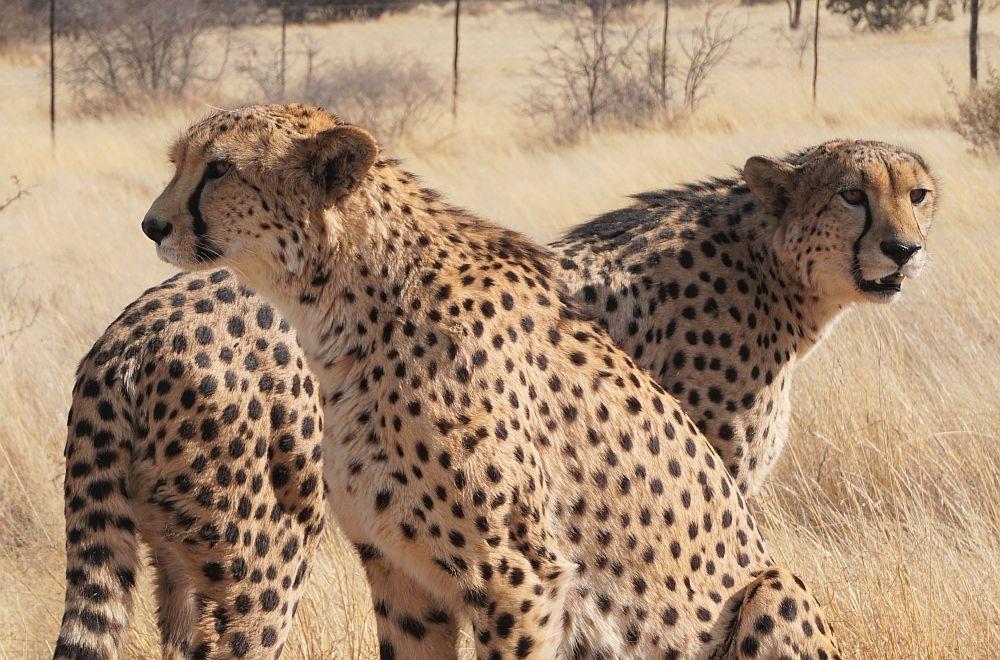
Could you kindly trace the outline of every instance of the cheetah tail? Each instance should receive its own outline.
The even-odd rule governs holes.
[[[726,609],[732,614],[727,626],[728,633],[721,646],[711,657],[731,659],[785,657],[808,657],[823,660],[833,660],[841,657],[829,622],[820,606],[801,579],[785,568],[771,567],[764,571],[744,589],[736,594]]]
[[[66,585],[65,609],[54,655],[55,659],[92,660],[118,657],[131,616],[135,576],[140,562],[132,504],[127,488],[134,434],[132,424],[104,398],[96,380],[81,378],[74,389],[66,446],[65,501],[66,536]]]

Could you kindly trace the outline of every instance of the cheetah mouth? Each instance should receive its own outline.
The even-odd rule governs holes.
[[[860,290],[865,293],[886,294],[891,294],[901,292],[902,285],[905,278],[899,271],[877,280],[859,279],[858,284]]]
[[[212,265],[209,260],[202,259],[197,256],[194,259],[186,258],[184,254],[175,249],[161,245],[156,248],[157,257],[162,261],[173,266],[184,269],[196,269],[208,267]]]

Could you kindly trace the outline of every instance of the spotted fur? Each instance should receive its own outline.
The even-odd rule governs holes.
[[[747,622],[771,613],[772,601],[759,592],[768,575],[792,576],[773,565],[744,499],[713,448],[675,400],[575,306],[555,276],[559,263],[547,249],[447,205],[379,151],[370,135],[315,108],[260,106],[216,113],[187,131],[174,148],[177,172],[144,221],[161,257],[187,270],[229,266],[290,318],[319,383],[329,424],[324,439],[324,468],[337,521],[358,547],[373,591],[382,657],[437,658],[453,655],[459,621],[471,621],[480,658],[633,657],[734,654],[733,637],[743,649]],[[783,596],[807,604],[758,633],[757,648],[810,657],[837,657],[832,633],[802,582],[782,579]]]
[[[78,660],[119,657],[131,611],[139,560],[139,537],[147,543],[156,573],[158,620],[165,658],[271,658],[280,655],[324,524],[321,456],[322,412],[314,377],[307,371],[290,327],[267,303],[242,286],[228,271],[218,270],[204,276],[178,276],[147,292],[115,320],[79,365],[68,424],[65,477],[67,574],[66,606],[54,657]]]
[[[573,229],[552,247],[559,259],[558,276],[586,313],[596,318],[625,351],[675,397],[716,449],[743,492],[754,493],[779,457],[788,435],[791,378],[795,367],[825,336],[843,310],[857,303],[893,301],[904,279],[918,276],[926,257],[926,241],[936,207],[937,185],[920,155],[884,143],[865,141],[832,141],[780,159],[750,158],[746,166],[750,174],[637,195],[634,206],[609,213]],[[898,264],[892,246],[916,246],[917,251]],[[848,204],[840,192],[862,192],[861,204]],[[874,282],[889,275],[891,284],[879,288]]]

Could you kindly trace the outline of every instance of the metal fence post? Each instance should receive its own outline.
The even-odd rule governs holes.
[[[459,76],[459,32],[460,18],[461,0],[455,0],[454,29],[453,69],[452,102],[452,114],[453,118],[457,117],[458,90]]]
[[[50,30],[49,41],[50,105],[50,138],[51,148],[55,149],[56,131],[56,76],[55,51],[56,0],[50,0],[49,5],[49,26]]]

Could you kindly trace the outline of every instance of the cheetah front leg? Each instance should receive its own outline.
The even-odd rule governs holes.
[[[568,566],[552,557],[541,559],[527,556],[517,548],[502,543],[496,550],[478,562],[478,585],[466,591],[464,598],[472,623],[477,649],[477,657],[484,660],[499,658],[530,658],[545,659],[558,657],[563,650],[565,614],[565,604],[570,574]]]
[[[312,546],[303,547],[279,570],[260,549],[264,546],[258,542],[256,556],[236,554],[230,561],[204,564],[212,575],[195,583],[195,598],[199,608],[199,619],[192,642],[191,660],[220,660],[232,658],[268,660],[280,657],[308,578]],[[224,568],[220,574],[211,570],[216,564]],[[220,552],[211,557],[220,558]]]
[[[435,660],[457,656],[458,623],[453,613],[449,611],[426,590],[383,558],[377,549],[370,546],[358,546],[371,589],[377,623],[380,654],[383,660],[401,659],[406,658]]]
[[[199,614],[194,595],[194,585],[185,566],[179,564],[168,549],[154,547],[152,553],[156,569],[155,592],[157,603],[157,622],[161,635],[163,660],[186,660],[191,652],[195,628],[198,622]]]
[[[483,553],[478,552],[452,556],[447,574],[442,574],[442,566],[421,561],[418,546],[409,546],[408,566],[421,575],[419,582],[385,559],[373,548],[362,545],[361,550],[373,594],[382,658],[454,658],[460,621],[470,621],[479,659],[516,658],[548,659],[557,657],[562,649],[565,600],[568,584],[567,567],[559,562],[543,561],[536,567],[530,559],[516,549],[502,543],[499,547]],[[453,614],[442,608],[442,601],[452,605],[460,620],[456,622]],[[440,601],[431,594],[442,594]]]

